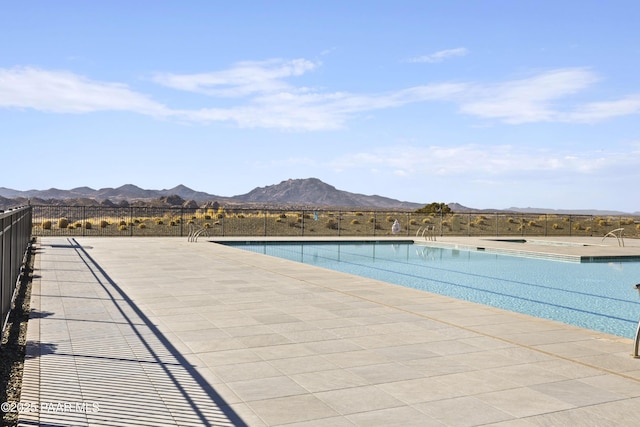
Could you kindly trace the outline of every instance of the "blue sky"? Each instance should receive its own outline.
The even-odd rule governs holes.
[[[476,208],[536,207],[554,209],[602,209],[640,212],[640,30],[637,24],[640,7],[638,1],[344,1],[64,1],[0,0],[0,186],[22,190],[89,186],[93,188],[114,187],[129,183],[156,190],[179,185],[228,197],[288,179],[316,177],[342,190],[415,202],[456,202]]]

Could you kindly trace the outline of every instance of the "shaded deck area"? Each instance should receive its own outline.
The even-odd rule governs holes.
[[[38,243],[22,398],[23,405],[38,404],[40,410],[21,414],[22,426],[81,425],[100,426],[219,425],[277,426],[460,426],[635,425],[640,423],[640,359],[631,358],[631,340],[402,287],[218,245],[202,239],[195,244],[179,238],[61,238],[41,238]],[[535,251],[568,254],[640,256],[640,245],[627,239],[625,249],[610,241],[598,249],[595,245],[600,239],[590,239],[591,245],[536,244]],[[479,246],[475,239],[439,239],[437,244]],[[518,243],[492,242],[500,251]]]

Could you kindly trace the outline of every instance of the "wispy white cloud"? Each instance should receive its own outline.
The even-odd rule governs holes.
[[[338,172],[350,170],[387,170],[396,175],[419,177],[430,176],[453,177],[503,177],[513,177],[525,174],[542,174],[546,176],[553,174],[595,174],[618,169],[630,165],[640,164],[640,150],[622,151],[599,151],[574,153],[524,148],[508,145],[484,146],[475,145],[443,146],[432,145],[427,147],[399,146],[379,148],[366,152],[353,153],[334,159],[329,165]]]
[[[439,51],[431,54],[409,58],[407,62],[418,63],[437,63],[453,57],[464,56],[469,53],[468,49],[460,47],[460,48],[448,49]]]
[[[99,111],[129,111],[156,117],[162,117],[197,123],[230,122],[245,128],[268,128],[298,131],[317,131],[343,128],[353,118],[366,113],[421,102],[447,102],[458,105],[460,112],[486,121],[511,124],[550,122],[591,123],[620,116],[640,114],[640,95],[629,95],[617,100],[597,101],[585,103],[571,102],[572,96],[585,91],[600,80],[590,69],[580,68],[557,69],[538,73],[528,77],[487,84],[475,82],[451,83],[447,82],[427,84],[381,93],[366,93],[334,92],[292,84],[291,79],[316,70],[321,64],[302,59],[286,61],[278,59],[266,61],[238,63],[226,70],[209,73],[184,75],[172,74],[155,75],[154,81],[176,89],[205,95],[202,101],[214,106],[216,98],[225,98],[226,107],[205,107],[197,109],[177,109],[155,101],[149,96],[136,92],[124,84],[96,81],[67,71],[53,71],[27,67],[0,70],[0,107],[33,109],[47,112],[64,113],[83,113]]]
[[[445,83],[415,87],[388,93],[376,94],[355,94],[342,92],[320,93],[311,91],[263,93],[254,97],[246,104],[224,109],[214,108],[179,112],[187,120],[206,122],[232,120],[242,127],[257,127],[312,131],[338,129],[344,127],[347,121],[359,113],[397,107],[411,103],[432,100],[439,100],[460,93],[465,89],[465,85]]]
[[[146,96],[131,90],[125,85],[117,83],[97,82],[69,72],[43,70],[35,68],[23,67],[24,68],[0,69],[0,106],[12,108],[28,108],[42,111],[58,113],[85,113],[99,111],[131,111],[159,117],[170,114],[169,110],[163,105],[154,101]]]
[[[578,107],[575,111],[560,115],[560,120],[570,122],[580,122],[591,123],[600,121],[619,116],[625,116],[629,115],[640,114],[640,94],[628,96],[622,99],[614,101],[592,102]]]
[[[536,122],[558,121],[567,116],[553,103],[561,99],[579,92],[587,88],[598,81],[598,77],[591,71],[581,68],[552,70],[527,78],[486,85],[473,84],[465,95],[459,99],[461,112],[483,118],[494,119],[513,124]]]
[[[240,97],[255,94],[271,93],[285,91],[299,91],[283,79],[302,75],[317,68],[320,64],[304,59],[285,60],[277,59],[264,61],[247,61],[238,63],[226,70],[208,73],[188,74],[175,74],[167,73],[154,75],[153,80],[157,83],[176,89],[223,97]]]

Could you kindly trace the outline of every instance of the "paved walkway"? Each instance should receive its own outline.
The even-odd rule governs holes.
[[[631,357],[632,341],[449,298],[209,243],[202,239],[195,244],[176,238],[42,238],[38,243],[27,356],[22,393],[22,426],[167,426],[171,425],[330,426],[542,426],[557,425],[634,426],[640,424],[640,360]]]

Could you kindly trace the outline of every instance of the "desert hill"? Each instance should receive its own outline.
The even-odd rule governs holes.
[[[316,178],[306,179],[291,179],[272,185],[256,188],[245,194],[227,197],[210,194],[181,185],[168,189],[156,190],[144,189],[132,184],[128,184],[115,188],[93,189],[89,187],[79,187],[68,190],[57,189],[21,191],[0,187],[0,210],[31,203],[32,205],[129,206],[192,206],[234,205],[239,207],[276,208],[288,207],[309,209],[326,207],[341,208],[362,208],[392,210],[415,210],[434,200],[427,200],[422,203],[402,201],[378,195],[366,195],[340,190]],[[448,203],[451,210],[457,213],[485,213],[496,212],[592,215],[630,215],[626,212],[602,210],[563,210],[536,208],[523,208],[513,207],[508,209],[470,208],[457,203]],[[640,215],[639,211],[632,215]]]
[[[70,204],[85,205],[134,204],[139,205],[148,204],[154,206],[180,204],[175,196],[187,203],[191,201],[200,204],[215,202],[222,204],[249,205],[258,205],[262,207],[292,206],[313,207],[348,207],[388,209],[415,209],[423,206],[424,204],[401,201],[376,195],[363,195],[340,190],[316,178],[290,179],[279,184],[263,187],[258,187],[246,194],[229,197],[220,196],[194,190],[181,184],[171,189],[155,190],[143,189],[137,186],[129,184],[114,188],[104,188],[96,190],[89,187],[80,187],[69,190],[56,189],[21,191],[0,187],[0,209],[28,203],[35,204]]]

